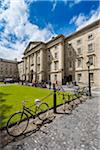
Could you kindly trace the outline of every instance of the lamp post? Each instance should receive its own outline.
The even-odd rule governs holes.
[[[90,74],[90,62],[89,61],[85,64],[87,64],[88,70],[88,80],[89,92],[89,97],[91,97],[92,96],[91,91],[91,87]]]

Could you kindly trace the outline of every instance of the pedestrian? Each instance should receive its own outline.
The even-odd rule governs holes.
[[[51,81],[49,81],[49,89],[51,89]]]

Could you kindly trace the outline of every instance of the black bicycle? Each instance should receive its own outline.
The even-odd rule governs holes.
[[[26,106],[26,101],[24,101],[22,102],[23,106],[22,111],[17,112],[12,115],[9,119],[7,123],[7,133],[11,136],[16,137],[23,134],[23,132],[24,134],[27,128],[29,123],[29,119],[32,118],[33,118],[32,127],[33,130],[36,130],[38,123],[37,124],[38,120],[37,122],[38,119],[42,121],[47,120],[45,119],[49,119],[53,118],[51,116],[51,112],[49,108],[49,105],[47,103],[40,101],[42,100],[36,99],[35,102],[36,103],[31,106],[30,107],[30,108],[27,107]],[[31,108],[31,107],[33,107],[34,106],[35,106],[34,112]]]

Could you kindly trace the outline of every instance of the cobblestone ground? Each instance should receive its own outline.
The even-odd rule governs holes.
[[[100,143],[99,145],[100,139],[100,95],[96,95],[96,97],[92,99],[87,100],[85,103],[81,104],[71,112],[73,113],[69,115],[60,113],[56,115],[56,117],[53,121],[53,122],[44,126],[42,126],[40,130],[35,133],[31,133],[31,134],[24,137],[20,137],[14,141],[13,141],[3,148],[3,150],[99,150],[100,148]]]

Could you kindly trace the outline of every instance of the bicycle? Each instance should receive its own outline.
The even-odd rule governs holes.
[[[70,114],[72,110],[72,106],[70,104],[71,101],[70,100],[66,98],[66,95],[65,91],[62,86],[58,86],[56,90],[58,95],[61,95],[62,96],[62,100],[63,108],[64,113],[66,113]],[[68,96],[70,97],[70,95],[67,95]]]
[[[90,94],[89,93],[88,87],[82,87],[80,88],[79,86],[78,88],[74,90],[74,96],[79,99],[80,99],[80,102],[86,101],[86,97]]]
[[[33,118],[33,125],[32,123],[33,130],[37,130],[36,129],[38,126],[38,124],[36,124],[36,119],[38,119],[42,121],[45,121],[47,119],[51,119],[51,112],[49,108],[49,106],[46,102],[42,102],[42,101],[44,98],[41,100],[37,99],[35,100],[35,104],[31,105],[29,109],[27,106],[26,108],[26,102],[28,101],[23,101],[22,104],[23,106],[22,111],[17,112],[13,114],[12,114],[7,123],[7,133],[11,136],[16,137],[21,135],[24,134],[27,128],[29,123],[29,119],[32,118]],[[35,106],[35,110],[34,112],[31,108],[32,107]],[[50,93],[49,95],[45,97],[45,98],[51,95]]]

